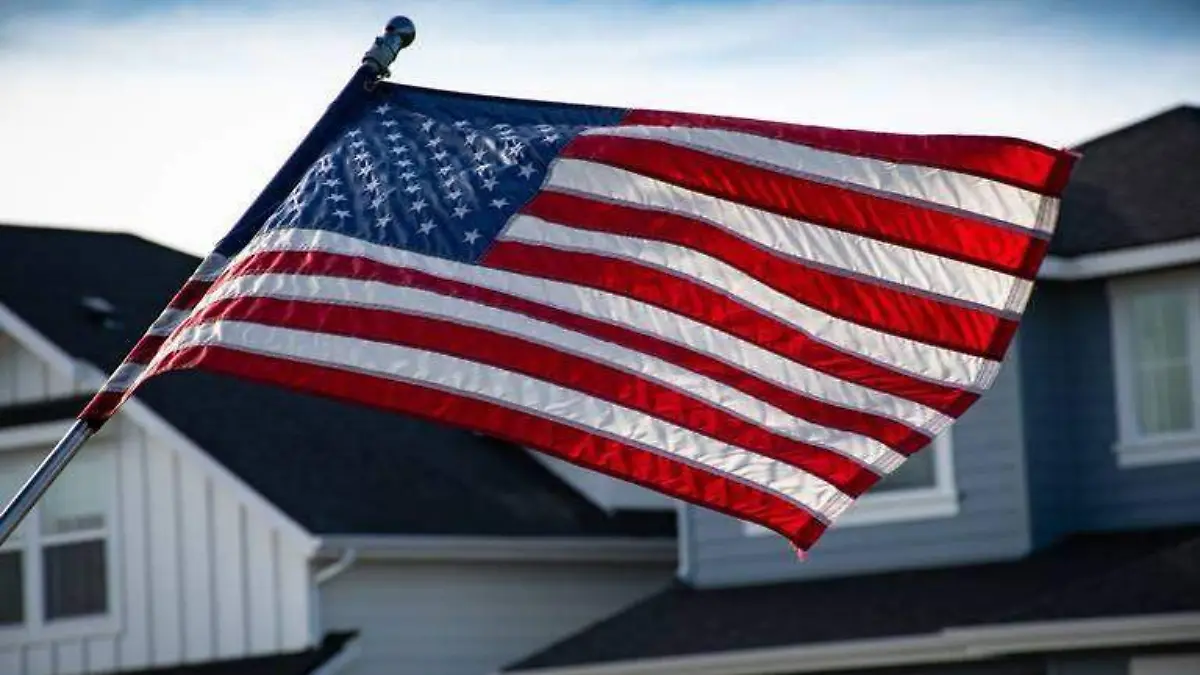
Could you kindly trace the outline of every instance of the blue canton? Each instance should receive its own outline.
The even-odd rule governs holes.
[[[326,229],[377,243],[464,262],[475,262],[484,254],[509,219],[537,193],[553,160],[568,142],[586,128],[616,123],[624,111],[609,109],[483,98],[390,86],[335,139],[264,225],[264,229],[281,228]]]

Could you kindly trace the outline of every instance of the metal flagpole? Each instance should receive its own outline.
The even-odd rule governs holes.
[[[317,158],[336,127],[343,112],[352,106],[381,79],[389,74],[388,68],[401,50],[410,45],[415,38],[415,25],[407,17],[397,16],[388,21],[383,34],[376,38],[370,49],[364,54],[360,67],[273,178],[261,192],[232,230],[245,231],[247,239],[256,231],[257,227],[242,227],[261,220],[274,207]],[[103,422],[90,423],[82,419],[75,422],[0,513],[0,546],[6,541],[85,442],[98,431]]]

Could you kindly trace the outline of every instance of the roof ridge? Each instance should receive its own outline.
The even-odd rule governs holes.
[[[1118,136],[1162,120],[1163,118],[1188,112],[1197,114],[1197,118],[1200,119],[1200,103],[1183,102],[1172,106],[1160,109],[1156,112],[1150,113],[1132,122],[1125,122],[1069,146],[1073,150],[1081,150],[1086,146]]]

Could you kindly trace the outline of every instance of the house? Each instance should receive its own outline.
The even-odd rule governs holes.
[[[181,372],[151,381],[73,460],[12,539],[0,547],[0,675],[86,673],[296,675],[301,673],[471,675],[489,672],[667,586],[676,570],[675,506],[653,493],[535,457],[526,450],[460,430],[225,377]],[[129,235],[0,226],[0,496],[12,495],[194,268],[197,259]]]
[[[992,389],[927,450],[858,502],[801,563],[782,539],[714,512],[687,506],[680,521],[681,573],[673,586],[502,670],[513,675],[752,675],[816,673],[967,675],[1200,675],[1200,108],[1185,105],[1089,141],[1062,203],[1060,223],[1021,330]]]

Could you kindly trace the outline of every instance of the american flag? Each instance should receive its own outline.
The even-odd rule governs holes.
[[[346,121],[276,209],[249,230],[236,228],[209,255],[82,415],[94,425],[104,422],[148,376],[196,367],[460,425],[773,529],[806,551],[853,501],[952,423],[993,383],[1017,326],[1055,224],[1059,198],[1075,157],[1067,153],[1011,138],[882,134],[680,113],[595,107],[476,96],[383,83]]]

